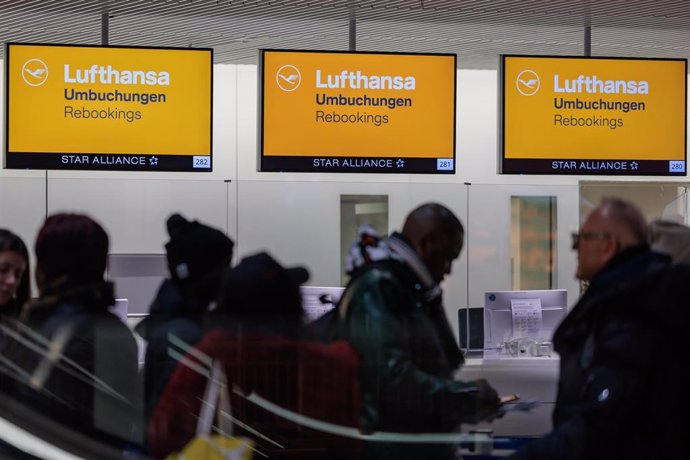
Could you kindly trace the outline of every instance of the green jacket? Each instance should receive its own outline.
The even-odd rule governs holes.
[[[360,361],[360,378],[362,397],[363,430],[370,432],[381,431],[407,433],[446,433],[455,431],[461,422],[472,421],[476,410],[476,385],[453,380],[453,373],[463,360],[452,335],[439,298],[427,301],[420,279],[406,264],[393,260],[386,260],[363,267],[355,274],[344,295],[339,307],[340,314],[346,318],[345,334],[358,353]],[[453,445],[436,444],[423,446],[400,443],[395,445],[377,443],[370,446],[368,458],[452,458]]]

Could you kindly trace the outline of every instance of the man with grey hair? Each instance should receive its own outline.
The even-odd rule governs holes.
[[[649,250],[648,229],[644,216],[633,204],[617,198],[607,198],[588,215],[579,232],[573,235],[573,247],[578,255],[577,279],[590,282],[587,290],[555,332],[553,343],[560,356],[560,375],[551,433],[517,451],[515,459],[602,459],[619,458],[632,459],[673,458],[680,447],[687,407],[683,397],[690,366],[679,365],[676,350],[684,335],[678,321],[687,321],[688,271],[672,265],[668,256]]]
[[[617,255],[625,250],[639,246],[647,250],[646,245],[648,237],[648,231],[646,221],[641,212],[632,204],[617,198],[605,198],[599,207],[590,214],[584,223],[579,233],[573,235],[573,249],[578,251],[578,266],[576,276],[579,280],[590,281],[595,276]]]

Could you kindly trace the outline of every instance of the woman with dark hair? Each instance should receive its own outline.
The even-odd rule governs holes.
[[[8,341],[6,328],[14,329],[22,307],[30,298],[30,283],[29,256],[26,246],[20,237],[6,229],[0,229],[0,353],[5,353]],[[0,382],[0,388],[4,389],[7,382]]]
[[[16,342],[8,345],[9,357],[18,369],[13,394],[18,401],[68,427],[120,445],[139,440],[135,430],[141,404],[136,342],[128,327],[108,310],[114,302],[113,284],[104,280],[109,243],[105,230],[91,218],[77,214],[56,214],[47,218],[38,234],[35,246],[36,260],[36,280],[40,297],[23,308]]]
[[[0,322],[4,323],[8,320],[17,319],[22,306],[30,299],[30,280],[29,255],[26,246],[20,237],[8,230],[0,228]]]

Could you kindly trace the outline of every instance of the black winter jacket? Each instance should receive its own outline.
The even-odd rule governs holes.
[[[363,429],[370,432],[380,431],[404,433],[450,433],[456,430],[461,422],[470,421],[478,411],[475,384],[453,380],[453,373],[462,364],[463,359],[448,325],[440,298],[428,300],[420,279],[405,263],[390,260],[371,264],[355,274],[342,299],[338,309],[345,310],[347,318],[347,338],[359,354],[363,421]],[[432,458],[436,460],[455,458],[455,446],[451,444],[372,443],[365,445],[364,457],[375,459],[407,459]]]
[[[61,285],[46,291],[36,304],[32,304],[18,329],[19,339],[8,344],[7,357],[26,375],[31,376],[33,387],[24,381],[16,381],[10,393],[14,398],[66,426],[121,445],[141,442],[141,386],[138,378],[137,347],[132,331],[107,309],[114,303],[112,284],[103,282],[87,286],[72,287]],[[52,355],[57,344],[62,351],[58,359]]]
[[[553,344],[560,357],[560,374],[557,399],[553,415],[553,431],[517,453],[514,458],[525,459],[634,459],[675,458],[686,435],[687,402],[683,401],[690,369],[682,341],[683,329],[688,324],[690,267],[671,265],[668,257],[641,246],[629,249],[616,256],[593,280],[585,293],[556,331]]]
[[[204,308],[185,298],[171,280],[165,280],[161,285],[150,308],[149,315],[136,326],[135,330],[147,343],[144,368],[144,396],[146,421],[150,418],[170,378],[178,364],[178,360],[171,353],[180,357],[187,355],[187,350],[181,344],[192,346],[201,340]]]

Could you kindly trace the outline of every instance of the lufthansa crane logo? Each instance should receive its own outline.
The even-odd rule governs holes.
[[[301,74],[298,68],[292,65],[284,65],[278,69],[276,76],[276,80],[277,84],[281,90],[288,92],[293,91],[299,87],[301,82]]]
[[[535,71],[529,70],[524,70],[518,74],[516,84],[517,89],[522,95],[527,96],[531,96],[537,93],[539,89],[540,85],[540,81],[539,77]]]
[[[22,77],[26,84],[33,86],[41,86],[47,81],[48,75],[48,67],[42,60],[33,58],[25,62],[22,68]]]

